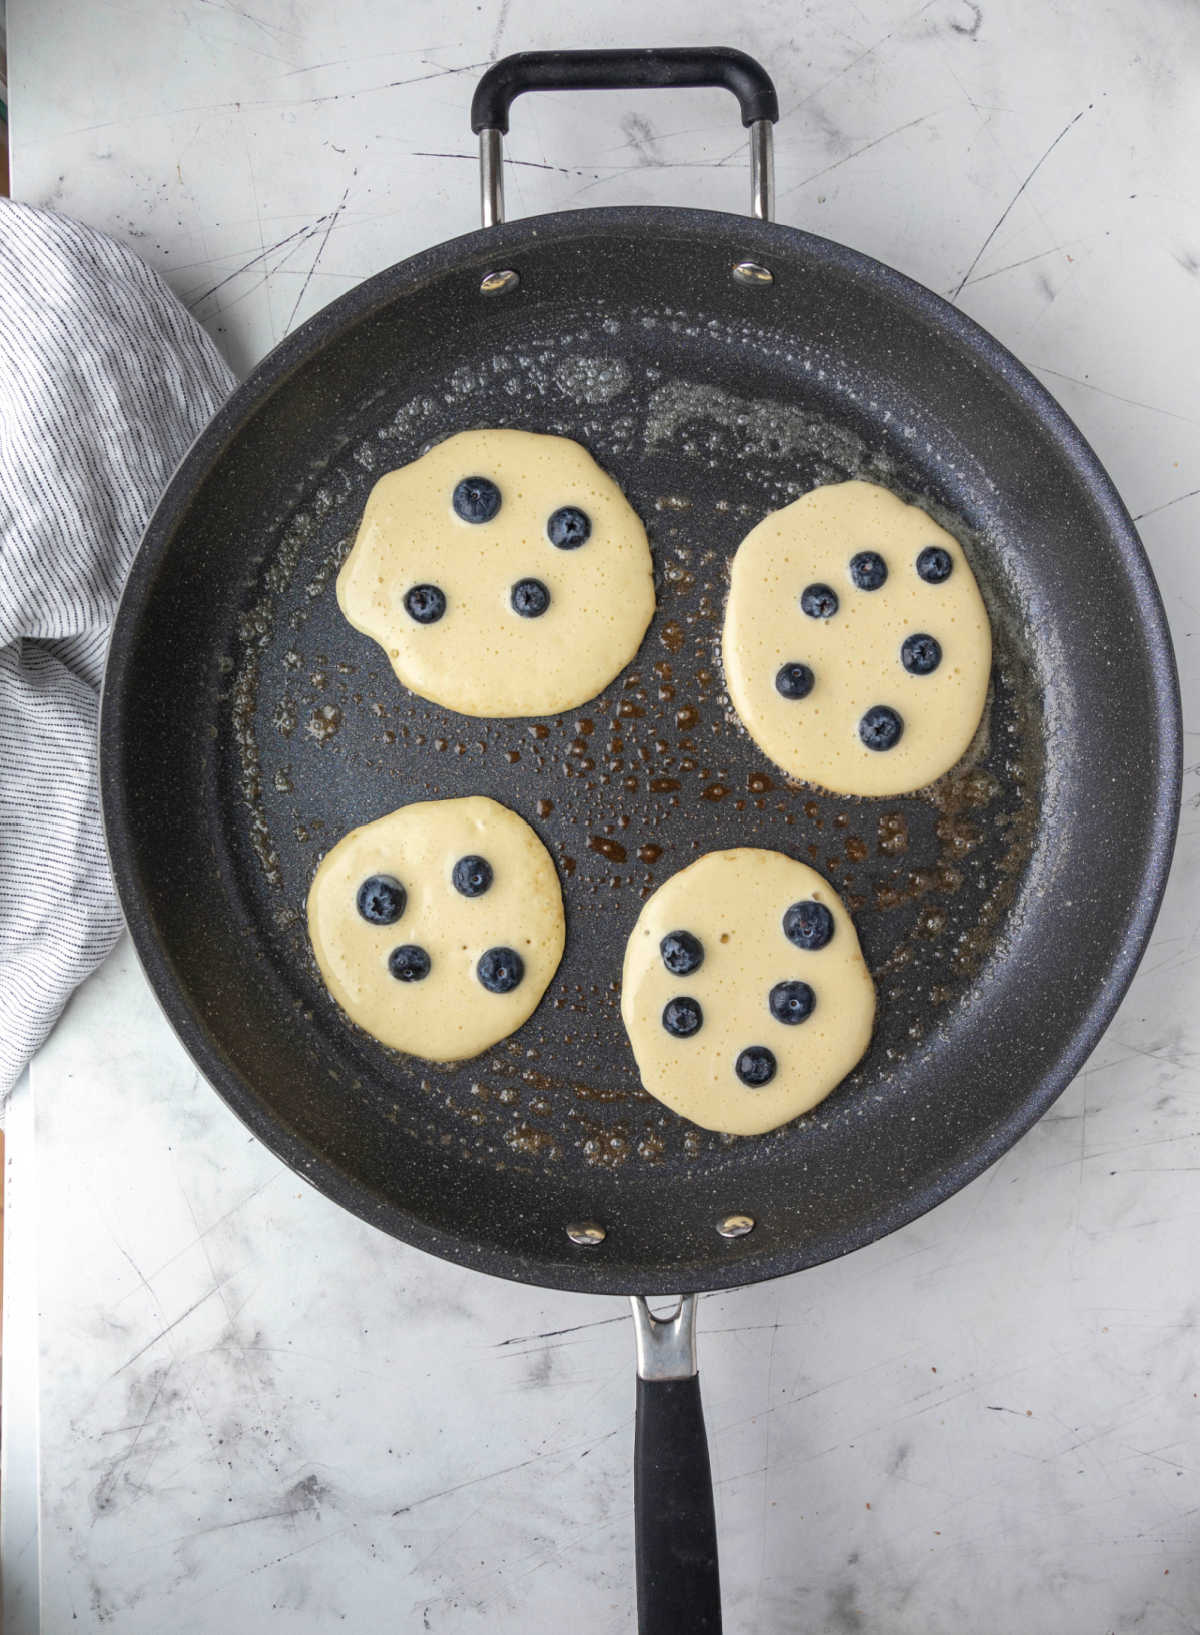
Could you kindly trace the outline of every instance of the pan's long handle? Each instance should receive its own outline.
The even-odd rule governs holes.
[[[694,1330],[696,1295],[685,1295],[671,1318],[654,1317],[643,1297],[632,1297],[638,1360],[635,1479],[636,1567],[639,1635],[721,1635],[721,1612],[718,1560],[711,1472],[698,1378]]]
[[[532,90],[635,89],[720,86],[738,96],[743,124],[750,132],[751,180],[751,214],[769,221],[774,203],[772,126],[779,116],[777,96],[772,81],[760,64],[741,50],[725,47],[566,51],[540,51],[515,54],[495,62],[480,79],[471,105],[471,123],[480,140],[482,221],[485,228],[504,220],[502,169],[502,136],[508,133],[510,104],[517,96]]]

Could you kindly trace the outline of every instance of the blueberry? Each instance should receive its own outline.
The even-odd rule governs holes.
[[[859,724],[859,735],[863,743],[872,750],[883,751],[891,749],[899,742],[903,732],[903,721],[898,712],[887,706],[878,705],[870,708],[864,715]]]
[[[574,506],[564,506],[553,512],[547,522],[547,537],[556,548],[567,550],[575,549],[586,543],[591,534],[591,520],[585,512]]]
[[[766,1047],[755,1045],[746,1048],[738,1055],[735,1066],[735,1072],[743,1084],[756,1088],[766,1085],[774,1078],[776,1071],[776,1059],[772,1051]]]
[[[810,899],[792,904],[783,914],[782,925],[785,936],[795,946],[807,951],[817,951],[826,947],[834,935],[835,925],[831,911],[823,904]]]
[[[927,583],[936,584],[944,582],[950,575],[953,569],[953,562],[951,556],[943,547],[930,546],[922,549],[916,560],[916,570],[920,578]]]
[[[850,559],[849,570],[853,583],[860,589],[867,591],[875,591],[884,584],[888,576],[887,564],[877,552],[864,551],[856,554]]]
[[[404,605],[411,617],[419,624],[428,625],[440,620],[445,613],[447,604],[445,594],[438,586],[430,584],[419,584],[409,589],[404,598]]]
[[[687,931],[674,931],[661,938],[660,951],[665,968],[673,974],[680,976],[691,974],[700,967],[704,959],[704,948],[699,939]]]
[[[901,648],[901,658],[904,668],[911,674],[920,676],[930,674],[940,665],[942,652],[939,642],[933,636],[923,633],[906,636]]]
[[[490,992],[498,994],[507,994],[518,986],[524,975],[524,963],[520,955],[511,948],[500,946],[487,950],[480,958],[477,964],[476,973],[481,984]]]
[[[501,505],[501,495],[497,484],[484,477],[475,476],[465,478],[456,485],[451,499],[455,513],[464,521],[475,524],[490,522],[497,514]]]
[[[428,976],[431,968],[431,959],[426,950],[417,945],[402,945],[392,951],[388,959],[388,968],[392,976],[399,981],[412,982],[421,980]]]
[[[806,1021],[812,1013],[816,1002],[813,989],[804,981],[782,981],[773,986],[768,997],[769,1008],[773,1017],[782,1024],[795,1025]]]
[[[838,612],[839,602],[837,594],[829,585],[822,583],[812,583],[801,593],[800,604],[803,612],[811,618],[828,619]]]
[[[662,1024],[666,1031],[674,1036],[684,1038],[691,1036],[698,1032],[703,1022],[703,1015],[700,1003],[689,997],[677,997],[669,1000],[662,1012]]]
[[[359,914],[371,924],[385,926],[395,923],[403,914],[406,904],[406,892],[404,886],[391,875],[374,875],[364,880],[357,891],[356,902]]]
[[[512,609],[524,618],[533,618],[544,614],[550,604],[550,592],[544,583],[534,578],[521,579],[513,585],[510,598]]]
[[[775,678],[776,690],[786,699],[794,701],[804,699],[811,692],[814,684],[814,674],[810,667],[797,661],[784,664],[778,671]]]
[[[468,855],[459,859],[454,865],[452,872],[452,882],[456,890],[462,895],[469,898],[478,897],[487,891],[493,882],[493,869],[486,859],[477,855]]]

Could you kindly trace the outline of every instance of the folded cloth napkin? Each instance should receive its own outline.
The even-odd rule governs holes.
[[[98,695],[109,629],[124,579],[150,512],[180,458],[235,382],[215,347],[159,277],[126,248],[88,227],[45,211],[0,199],[0,1099],[8,1092],[79,982],[108,954],[122,927],[101,833],[96,773]]]

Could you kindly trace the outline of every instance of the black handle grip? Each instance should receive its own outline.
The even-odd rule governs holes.
[[[639,1635],[720,1635],[722,1625],[716,1533],[711,1474],[698,1375],[687,1378],[655,1381],[638,1378],[635,1460],[636,1573]]]
[[[476,87],[471,108],[471,130],[495,129],[508,133],[510,104],[517,96],[532,90],[639,89],[721,86],[731,91],[739,100],[743,125],[748,126],[760,120],[778,121],[778,99],[771,79],[759,63],[741,50],[724,47],[525,52],[498,60],[484,74]]]

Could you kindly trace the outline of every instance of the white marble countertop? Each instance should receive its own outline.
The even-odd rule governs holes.
[[[655,8],[496,0],[476,5],[374,0],[121,0],[8,0],[15,194],[106,227],[162,270],[242,370],[319,305],[407,252],[475,226],[476,179],[466,111],[477,70],[497,53],[539,45],[736,42],[775,74],[785,115],[777,134],[780,217],[860,247],[951,296],[1037,370],[1096,446],[1140,524],[1172,617],[1186,701],[1198,697],[1200,380],[1200,13],[1168,0],[1108,8],[992,0],[765,1],[739,22],[714,0],[664,0]],[[4,1562],[12,1635],[80,1629],[201,1635],[229,1631],[628,1631],[632,1618],[632,1340],[623,1303],[514,1288],[434,1261],[377,1234],[305,1187],[247,1135],[189,1065],[124,945],[78,996],[32,1069],[33,1125],[14,1157],[22,1276],[36,1291],[39,1543]],[[730,1632],[1164,1634],[1200,1629],[1196,1219],[1200,1214],[1200,761],[1192,710],[1186,804],[1173,884],[1143,969],[1101,1047],[1053,1111],[991,1171],[924,1220],[839,1264],[701,1303],[701,1348]],[[508,198],[512,215],[596,202],[681,201],[741,210],[747,193],[741,134],[726,97],[700,93],[529,98],[514,116]]]

